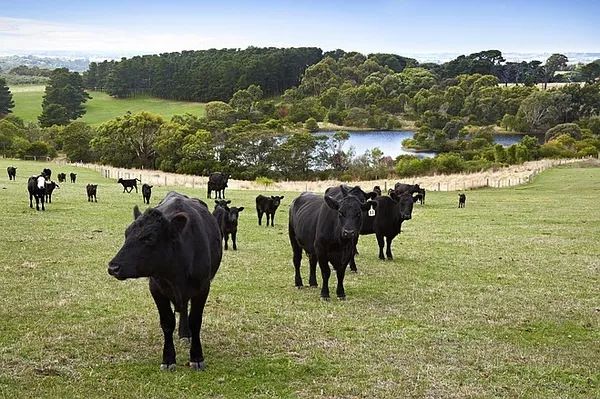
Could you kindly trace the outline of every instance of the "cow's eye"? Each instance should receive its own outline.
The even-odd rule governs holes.
[[[153,241],[153,239],[152,235],[145,235],[141,237],[141,241],[146,242],[144,243],[149,243]]]

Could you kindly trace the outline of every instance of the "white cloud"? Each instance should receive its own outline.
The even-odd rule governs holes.
[[[180,34],[173,32],[163,33],[159,31],[151,32],[116,30],[97,26],[70,24],[63,24],[37,20],[0,17],[0,48],[4,52],[14,52],[19,53],[39,51],[47,51],[99,52],[112,53],[133,52],[139,54],[198,49],[230,47],[238,47],[250,45],[244,38],[228,37],[216,37],[194,33],[186,33]]]

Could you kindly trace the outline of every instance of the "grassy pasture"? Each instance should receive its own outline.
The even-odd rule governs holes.
[[[85,105],[87,112],[80,120],[92,125],[96,125],[124,114],[129,110],[133,113],[145,111],[160,115],[167,120],[174,115],[188,113],[200,116],[204,114],[204,105],[200,103],[164,100],[146,96],[124,99],[116,99],[103,92],[90,91],[91,98]],[[37,122],[37,118],[41,113],[41,104],[45,86],[36,85],[10,86],[15,104],[13,114],[28,122]]]
[[[456,192],[429,192],[425,206],[418,205],[394,245],[395,261],[378,261],[375,237],[363,237],[359,243],[358,274],[347,274],[346,285],[347,301],[320,302],[318,289],[295,289],[286,226],[287,210],[294,193],[287,193],[273,228],[258,227],[253,206],[256,191],[228,191],[235,205],[247,206],[241,214],[238,252],[228,251],[211,288],[202,331],[207,370],[197,373],[184,366],[189,347],[177,342],[179,368],[173,373],[159,372],[162,344],[158,316],[144,280],[120,282],[106,274],[106,264],[122,244],[124,228],[132,221],[132,206],[142,205],[141,194],[122,194],[121,186],[85,169],[78,170],[78,184],[63,183],[45,213],[28,209],[25,177],[40,171],[46,164],[0,159],[0,364],[0,397],[162,398],[201,397],[224,398],[342,398],[466,398],[591,398],[600,396],[600,302],[600,211],[600,168],[559,168],[542,173],[531,185],[499,190],[490,189],[468,192],[466,208],[458,210]],[[84,185],[90,182],[99,183],[97,203],[87,203]],[[17,166],[17,182],[9,182],[4,170],[11,164]],[[171,188],[155,187],[152,200],[154,206]],[[185,194],[205,198],[205,189],[180,189]],[[50,164],[54,175],[75,170]],[[307,265],[303,263],[303,276],[307,284]]]

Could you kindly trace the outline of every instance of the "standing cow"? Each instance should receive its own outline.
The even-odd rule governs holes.
[[[147,204],[151,203],[150,202],[151,194],[151,188],[152,190],[153,186],[147,184],[143,184],[142,187],[143,202]]]
[[[189,364],[193,369],[202,370],[205,366],[200,334],[204,309],[210,289],[210,285],[220,265],[222,256],[221,239],[218,225],[206,207],[196,200],[175,192],[169,192],[156,208],[150,208],[142,215],[136,205],[134,209],[134,222],[126,229],[124,245],[108,264],[108,273],[121,281],[130,278],[149,277],[149,289],[157,307],[164,338],[161,367],[164,370],[175,370],[176,354],[173,339],[176,323],[175,315],[173,309],[180,314],[179,323],[179,338],[192,338],[189,354]],[[188,305],[191,301],[191,305],[188,318]]]
[[[16,180],[16,167],[9,166],[8,168],[7,166],[7,171],[9,179],[9,181],[12,180]]]
[[[414,201],[412,194],[406,192],[394,198],[383,196],[376,197],[374,200],[378,204],[377,209],[374,215],[363,218],[363,225],[360,234],[362,235],[375,234],[376,236],[379,248],[379,259],[385,260],[383,249],[385,244],[384,240],[387,240],[387,244],[386,255],[389,260],[393,259],[391,248],[393,239],[401,232],[402,221],[411,220]]]
[[[329,195],[321,196],[310,193],[303,193],[291,203],[289,214],[289,227],[288,231],[293,253],[293,262],[295,269],[295,285],[300,288],[303,284],[300,269],[303,250],[307,253],[309,260],[309,286],[317,286],[316,275],[316,264],[320,266],[322,278],[321,297],[326,300],[330,297],[328,281],[331,273],[330,264],[334,267],[337,277],[336,296],[343,301],[346,295],[343,284],[346,268],[354,252],[356,239],[362,224],[362,212],[377,204],[361,202],[355,195],[347,195],[339,200]]]
[[[225,198],[225,190],[228,185],[228,180],[231,175],[226,173],[218,172],[212,172],[209,176],[207,187],[207,198],[211,198],[211,192],[215,190],[215,198]]]
[[[458,194],[459,197],[458,208],[464,208],[466,204],[466,194],[462,193]]]
[[[33,208],[32,200],[35,198],[36,206],[36,210],[40,211],[39,204],[41,201],[41,208],[44,212],[45,208],[44,203],[45,202],[46,186],[46,180],[44,175],[40,175],[36,176],[31,176],[28,180],[28,188],[30,203],[30,208]]]
[[[239,212],[243,211],[245,207],[228,207],[227,205],[223,206],[217,203],[213,212],[213,214],[219,226],[224,243],[224,249],[228,251],[228,243],[229,237],[231,234],[233,250],[237,250],[237,232],[238,228]]]
[[[46,198],[46,202],[48,203],[52,203],[52,194],[55,189],[59,189],[60,188],[59,185],[52,181],[48,182],[46,182],[45,186],[46,192],[45,196]]]
[[[258,225],[261,226],[263,214],[266,214],[266,226],[269,226],[269,219],[273,228],[274,224],[274,218],[276,211],[280,204],[284,196],[271,196],[269,197],[261,195],[256,196],[256,207],[258,218]]]
[[[413,199],[415,203],[419,201],[421,205],[424,205],[425,201],[426,192],[425,189],[421,188],[419,188],[415,195],[414,193]]]
[[[61,183],[66,182],[66,174],[64,173],[59,173],[57,174],[58,182]]]
[[[400,182],[396,183],[393,190],[396,195],[399,195],[405,192],[407,192],[411,194],[419,192],[420,188],[419,184],[411,185],[409,184],[399,183]]]
[[[70,179],[71,183],[76,183],[76,179],[77,175],[76,173],[72,173],[71,171],[70,175]]]
[[[87,196],[88,198],[88,202],[97,202],[97,196],[96,198],[98,184],[96,185],[88,184],[86,187]]]

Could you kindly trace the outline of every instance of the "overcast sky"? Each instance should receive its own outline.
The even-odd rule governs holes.
[[[93,0],[63,1],[0,0],[0,52],[24,54],[43,51],[88,52],[119,54],[139,54],[213,48],[259,46],[315,46],[327,50],[338,48],[363,52],[422,53],[468,53],[488,49],[498,49],[504,52],[600,52],[600,0],[543,1],[539,0],[478,1],[470,0],[370,0],[358,1],[318,0],[212,1]]]

